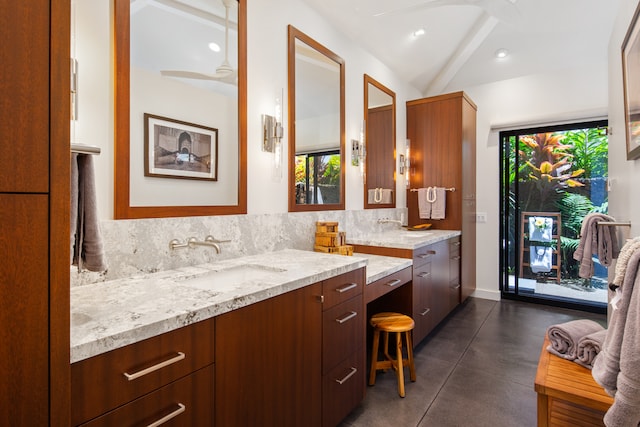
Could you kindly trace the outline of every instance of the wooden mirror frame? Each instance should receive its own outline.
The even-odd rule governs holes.
[[[289,173],[288,188],[289,212],[317,211],[330,210],[344,210],[345,206],[345,64],[342,58],[296,28],[289,24],[288,29],[288,131],[289,141],[288,145],[289,153]],[[340,68],[340,161],[341,168],[340,173],[340,201],[336,204],[296,204],[295,183],[296,131],[296,120],[295,111],[296,105],[295,98],[296,94],[295,87],[295,44],[296,38],[337,63]]]
[[[114,0],[115,52],[115,77],[114,90],[115,94],[114,165],[114,219],[129,219],[198,216],[241,214],[247,214],[247,151],[246,147],[247,105],[246,16],[246,0],[238,0],[238,137],[238,192],[236,205],[201,206],[130,206],[130,34],[130,0]]]
[[[365,122],[366,129],[365,134],[365,145],[367,154],[365,161],[364,200],[364,209],[390,208],[395,208],[397,198],[396,183],[396,144],[395,140],[396,136],[396,96],[394,92],[368,75],[364,73],[364,110],[363,115]],[[390,108],[392,112],[391,135],[391,140],[388,147],[382,147],[382,152],[381,156],[383,159],[388,155],[392,176],[393,202],[386,204],[379,203],[375,204],[368,203],[368,185],[370,178],[370,171],[380,172],[380,164],[372,165],[372,153],[376,152],[372,147],[372,142],[375,143],[378,141],[372,141],[371,135],[378,135],[381,133],[372,127],[372,122],[369,118],[369,84],[370,84],[391,97],[392,101]],[[387,109],[390,107],[383,107],[382,108]]]

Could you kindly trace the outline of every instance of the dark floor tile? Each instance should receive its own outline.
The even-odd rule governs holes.
[[[367,388],[367,394],[361,405],[357,408],[342,422],[341,427],[354,426],[370,427],[407,426],[416,426],[454,368],[455,363],[448,362],[427,357],[422,354],[416,354],[416,382],[410,382],[408,368],[405,368],[405,398],[398,396],[396,375],[392,370],[385,372],[381,371],[377,372],[375,385]]]
[[[533,389],[533,384],[529,387],[515,383],[506,378],[490,375],[480,370],[457,367],[438,395],[425,416],[417,426],[422,427],[458,427],[462,426],[491,427],[536,426],[536,395]]]

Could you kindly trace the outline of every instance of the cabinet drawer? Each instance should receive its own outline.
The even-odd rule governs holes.
[[[116,426],[120,427],[149,425],[164,419],[162,426],[213,426],[214,420],[214,370],[212,364],[203,369],[163,387],[134,401],[82,425],[84,427],[99,427]]]
[[[364,345],[366,325],[366,314],[363,308],[363,302],[361,296],[356,296],[350,300],[334,307],[328,310],[323,313],[323,373],[326,373],[343,360],[351,353]]]
[[[345,360],[325,375],[323,377],[323,391],[322,395],[323,405],[323,414],[322,425],[326,427],[334,427],[358,405],[364,397],[365,393],[366,369],[365,352],[361,350],[353,353]]]
[[[460,251],[461,243],[460,236],[449,239],[449,251],[452,256],[455,255],[459,255]]]
[[[410,266],[393,273],[369,284],[365,286],[364,293],[364,298],[365,304],[370,302],[385,294],[394,290],[412,280],[412,267]]]
[[[72,413],[72,424],[76,425],[93,418],[193,372],[214,362],[214,319],[209,319],[118,349],[75,363],[71,365]]]
[[[365,280],[365,272],[364,267],[356,270],[346,273],[340,275],[323,281],[323,293],[324,299],[323,310],[326,310],[357,295],[362,293]]]
[[[431,245],[423,247],[414,250],[413,255],[413,262],[414,270],[424,264],[431,261],[436,254],[436,251],[434,245]]]

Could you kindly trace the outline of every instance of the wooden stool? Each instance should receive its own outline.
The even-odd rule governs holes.
[[[412,349],[411,331],[414,327],[415,323],[411,317],[399,313],[387,312],[375,314],[370,320],[370,324],[374,327],[373,347],[372,352],[369,385],[374,385],[377,370],[386,370],[392,367],[396,372],[398,383],[398,392],[401,397],[405,397],[404,377],[403,370],[404,366],[409,366],[411,381],[416,381],[416,377]],[[389,333],[396,333],[396,357],[395,359],[390,356],[388,351],[389,337]],[[380,332],[384,333],[384,352],[385,360],[378,361],[377,357],[379,344]],[[407,354],[407,359],[403,359],[402,346],[402,333],[404,332],[406,338]]]

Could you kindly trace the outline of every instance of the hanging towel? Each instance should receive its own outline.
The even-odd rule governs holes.
[[[446,212],[446,189],[443,187],[435,187],[435,200],[432,204],[431,211],[431,219],[445,219]]]
[[[622,285],[624,276],[625,275],[628,263],[631,256],[640,246],[640,236],[633,239],[628,241],[627,241],[621,250],[618,257],[615,268],[615,273],[613,281],[611,283],[614,287],[618,287]]]
[[[530,267],[533,273],[540,273],[547,272],[551,271],[552,267],[552,259],[553,251],[551,247],[539,246],[530,246]]]
[[[107,267],[104,255],[102,239],[100,232],[97,208],[93,160],[91,155],[74,153],[71,157],[71,220],[72,264],[77,265],[79,270],[85,269],[98,272],[105,271]]]
[[[588,319],[579,319],[547,327],[547,333],[550,343],[547,349],[551,353],[568,360],[574,360],[577,356],[577,347],[579,340],[589,334],[600,331],[604,329],[599,323]]]
[[[577,351],[575,362],[589,369],[592,369],[592,365],[595,358],[600,351],[607,332],[606,328],[601,330],[587,335],[578,340]]]
[[[551,242],[552,238],[553,219],[549,217],[537,216],[529,217],[529,241],[547,242]]]
[[[431,213],[432,203],[428,201],[429,193],[431,191],[430,188],[419,188],[418,191],[418,199],[419,219],[431,219]]]
[[[373,189],[368,189],[368,204],[388,204],[393,203],[393,189],[378,188]]]
[[[611,265],[613,259],[617,257],[619,252],[619,248],[614,227],[597,226],[598,222],[614,221],[614,219],[608,215],[596,213],[592,213],[585,216],[582,223],[580,242],[573,256],[575,260],[580,261],[579,276],[583,278],[589,278],[593,276],[594,270],[592,255],[597,255],[601,264],[607,267]]]
[[[637,365],[626,366],[639,377],[638,365],[640,367],[640,342],[638,342],[638,324],[630,324],[627,329],[627,324],[632,318],[630,314],[634,312],[633,319],[640,322],[640,286],[636,283],[640,278],[638,271],[640,263],[640,250],[635,250],[629,258],[622,285],[614,290],[609,287],[610,314],[607,333],[601,350],[593,364],[592,376],[596,382],[602,386],[609,395],[614,396],[620,387],[620,376],[622,360],[626,357],[631,362],[636,361]],[[627,334],[629,334],[629,341],[624,349]],[[628,352],[635,351],[635,355]],[[640,378],[636,382],[640,385]],[[636,391],[640,396],[640,390]]]

